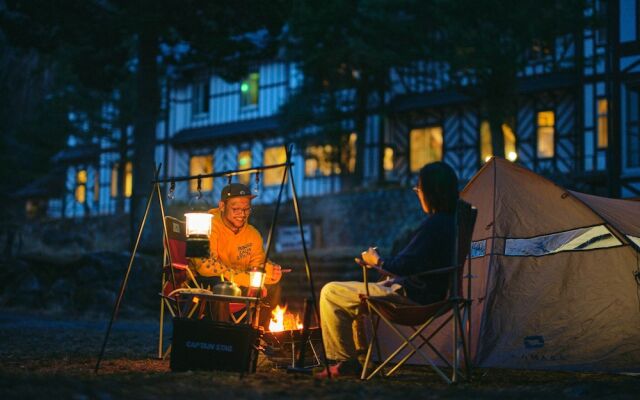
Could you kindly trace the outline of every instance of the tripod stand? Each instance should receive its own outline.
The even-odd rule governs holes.
[[[275,227],[277,223],[283,191],[288,175],[292,175],[289,181],[291,189],[293,206],[297,225],[300,233],[306,274],[309,287],[311,301],[316,318],[319,323],[320,319],[309,260],[298,199],[292,172],[293,163],[291,161],[292,146],[289,146],[286,150],[286,163],[264,166],[193,176],[176,177],[161,179],[157,178],[161,167],[156,167],[155,178],[147,202],[144,215],[139,228],[136,241],[132,251],[128,266],[120,286],[119,294],[116,300],[112,314],[105,335],[95,368],[95,372],[98,373],[102,361],[112,327],[118,313],[132,268],[134,259],[136,254],[149,212],[152,201],[156,194],[160,205],[160,209],[163,222],[163,240],[168,243],[168,233],[165,221],[165,214],[160,185],[164,183],[172,183],[207,178],[225,177],[230,178],[235,175],[258,173],[269,169],[284,168],[283,174],[267,241],[263,266],[266,264],[272,248]],[[308,337],[309,318],[305,316],[305,324],[302,337]],[[175,277],[173,269],[173,263],[169,260],[171,267],[171,277],[175,288]],[[323,361],[328,372],[328,364],[323,344]],[[256,306],[259,301],[260,291],[258,291]],[[305,353],[301,353],[302,361]]]

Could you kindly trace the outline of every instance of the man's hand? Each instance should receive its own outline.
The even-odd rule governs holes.
[[[367,250],[362,252],[362,259],[366,264],[374,266],[379,266],[380,264],[380,256],[377,251],[375,247],[369,247]]]
[[[282,267],[279,265],[274,263],[270,263],[271,267],[271,273],[269,279],[269,283],[272,284],[279,282],[282,277]]]

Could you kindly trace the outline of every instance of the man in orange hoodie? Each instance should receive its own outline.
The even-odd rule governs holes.
[[[251,212],[251,200],[256,196],[252,195],[248,186],[238,183],[232,183],[223,188],[218,208],[208,211],[213,214],[212,228],[210,238],[210,259],[194,263],[194,268],[198,275],[205,278],[218,277],[222,273],[226,279],[232,279],[240,286],[248,287],[248,272],[255,267],[261,267],[265,261],[265,255],[262,236],[255,227],[249,224],[248,219]],[[274,285],[280,281],[282,274],[280,265],[267,262],[265,284],[269,285],[266,298],[267,305],[275,306],[279,289]],[[269,313],[262,312],[263,317]]]

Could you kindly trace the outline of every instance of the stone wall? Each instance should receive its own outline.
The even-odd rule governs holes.
[[[299,199],[303,223],[313,226],[313,248],[339,248],[350,247],[361,248],[371,246],[377,246],[386,251],[390,250],[396,238],[407,231],[416,227],[424,217],[414,192],[402,187],[392,189],[366,190]],[[258,206],[252,216],[252,223],[266,234],[270,225],[274,206]],[[295,226],[296,222],[292,202],[290,201],[282,205],[279,213],[278,226]]]

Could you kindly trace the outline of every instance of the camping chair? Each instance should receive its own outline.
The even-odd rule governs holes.
[[[185,222],[169,216],[166,216],[165,221],[167,232],[164,249],[164,261],[162,279],[162,291],[161,316],[163,316],[164,306],[167,306],[170,313],[174,318],[178,313],[178,305],[180,289],[201,288],[192,272],[188,266],[188,261],[185,255],[186,247]]]
[[[364,281],[367,294],[361,296],[364,305],[370,316],[372,327],[372,337],[369,342],[361,379],[370,379],[377,374],[408,346],[411,350],[384,376],[390,376],[415,354],[419,355],[448,383],[456,382],[459,374],[468,377],[470,373],[469,344],[463,323],[463,314],[469,311],[470,301],[462,296],[463,276],[465,261],[469,255],[472,234],[478,210],[460,199],[455,212],[455,239],[454,264],[449,267],[429,271],[415,275],[413,277],[437,274],[449,274],[450,287],[446,299],[432,304],[419,305],[408,300],[404,302],[395,298],[391,300],[383,296],[374,297],[369,295],[367,280],[367,268],[363,267]],[[377,329],[381,320],[403,341],[399,347],[383,360],[378,341]],[[453,329],[451,361],[447,360],[429,341],[446,326],[451,320],[453,324]],[[451,377],[447,376],[428,354],[421,349],[426,345],[447,366],[452,370]],[[380,365],[369,374],[368,368],[371,361],[372,349],[376,346]],[[461,371],[459,361],[459,340],[462,345],[466,374]],[[444,319],[427,337],[423,332],[433,324],[442,315]],[[397,326],[407,326],[413,329],[413,334],[407,335],[400,331]],[[414,343],[419,340],[419,344]]]

